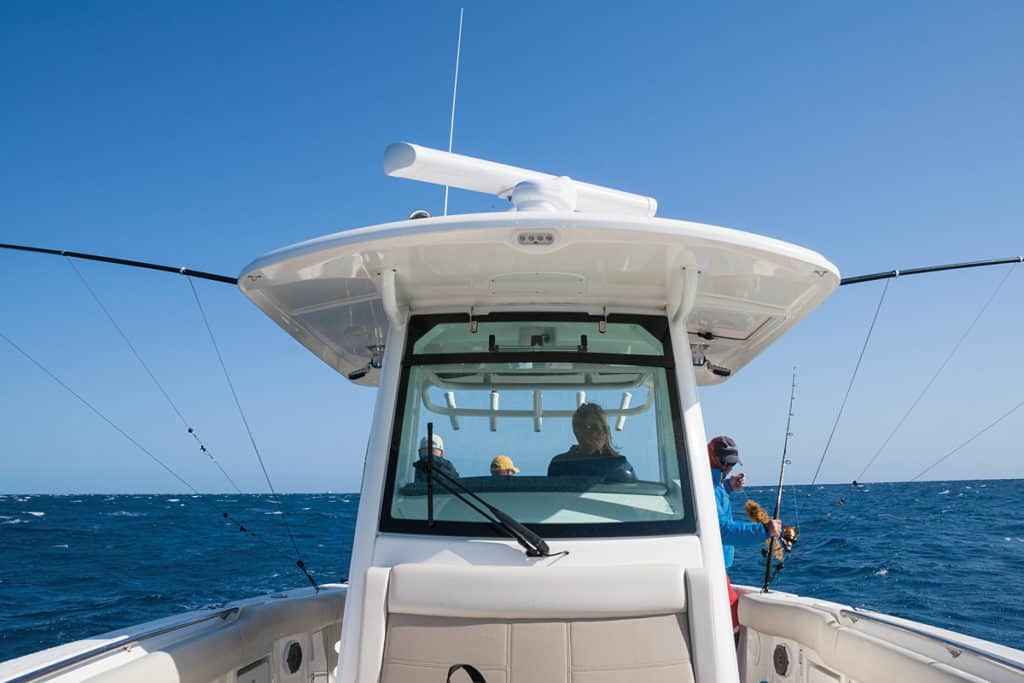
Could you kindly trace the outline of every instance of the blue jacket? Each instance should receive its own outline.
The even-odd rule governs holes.
[[[598,454],[589,456],[581,453],[578,446],[574,445],[567,452],[557,455],[551,460],[547,472],[548,477],[566,476],[595,478],[605,482],[632,482],[637,480],[634,469],[625,457],[620,455]]]
[[[458,480],[460,476],[453,464],[446,458],[435,456],[431,464],[436,473],[440,472],[450,478]],[[426,483],[428,479],[427,472],[427,464],[424,457],[422,455],[414,464],[414,481],[417,483]]]
[[[729,494],[724,487],[721,470],[712,468],[712,476],[714,487],[725,565],[727,569],[732,565],[735,551],[734,544],[749,544],[765,540],[769,536],[761,523],[734,520],[732,506]]]

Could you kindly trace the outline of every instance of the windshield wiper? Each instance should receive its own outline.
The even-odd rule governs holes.
[[[552,554],[543,538],[509,515],[495,506],[489,503],[468,489],[463,484],[444,472],[431,468],[433,476],[439,485],[490,522],[503,530],[524,548],[527,556],[534,557],[550,557],[554,555],[567,554],[568,551]]]
[[[490,522],[503,530],[523,547],[528,557],[549,557],[569,553],[565,551],[552,554],[544,539],[517,520],[471,491],[460,482],[446,473],[432,467],[432,463],[428,461],[424,465],[427,471],[428,503],[428,523],[433,524],[433,485],[435,481],[439,485]],[[428,423],[428,436],[432,431],[432,423]],[[434,457],[431,452],[428,457]]]

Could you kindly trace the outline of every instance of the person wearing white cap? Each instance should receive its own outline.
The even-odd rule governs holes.
[[[427,479],[426,457],[432,457],[431,465],[434,470],[435,474],[439,473],[450,478],[460,478],[459,474],[450,461],[444,458],[444,443],[442,437],[435,433],[432,437],[432,448],[428,450],[427,436],[421,439],[419,445],[419,459],[415,464],[415,481],[425,483]]]

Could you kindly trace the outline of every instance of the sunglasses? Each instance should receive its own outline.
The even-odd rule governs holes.
[[[724,468],[732,467],[739,464],[739,458],[735,456],[727,456],[725,457],[720,457],[719,460],[721,467]]]
[[[579,424],[578,427],[581,431],[594,433],[595,432],[604,432],[604,425],[601,423],[595,423],[587,423]]]

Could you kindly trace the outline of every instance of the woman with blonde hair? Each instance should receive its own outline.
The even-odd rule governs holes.
[[[572,419],[573,432],[578,442],[567,451],[554,457],[548,467],[548,476],[568,476],[594,478],[610,482],[627,482],[636,480],[636,475],[631,463],[613,447],[607,417],[602,407],[595,403],[583,403],[575,412]]]

